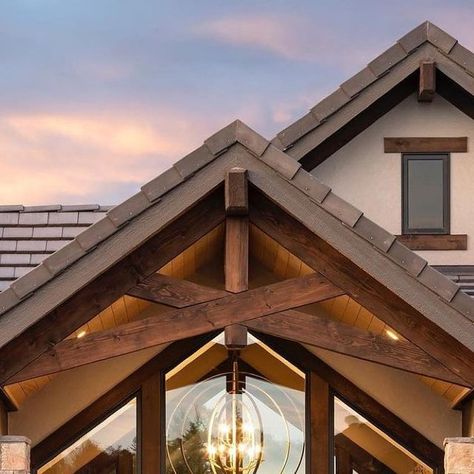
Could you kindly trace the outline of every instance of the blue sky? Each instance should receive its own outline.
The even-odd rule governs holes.
[[[472,1],[382,0],[252,0],[0,0],[0,171],[4,178],[0,191],[0,204],[91,203],[113,204],[121,201],[227,123],[238,117],[269,138],[294,120],[408,31],[427,19],[449,32],[468,48],[474,49],[474,5]]]

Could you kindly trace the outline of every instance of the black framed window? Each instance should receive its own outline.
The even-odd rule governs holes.
[[[438,154],[402,154],[402,222],[404,234],[450,234],[450,157],[448,153]]]

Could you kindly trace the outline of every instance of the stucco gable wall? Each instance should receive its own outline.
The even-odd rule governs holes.
[[[474,123],[469,117],[438,95],[432,103],[419,103],[414,93],[312,171],[322,181],[333,188],[334,192],[360,209],[371,219],[394,234],[401,234],[401,154],[385,154],[383,146],[383,138],[391,136],[411,137],[416,136],[436,137],[445,136],[468,136],[468,153],[451,153],[451,234],[468,234],[468,251],[454,251],[418,252],[432,265],[465,265],[474,264],[474,216]]]

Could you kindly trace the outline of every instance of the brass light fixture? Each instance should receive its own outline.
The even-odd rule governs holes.
[[[247,333],[246,328],[232,326],[225,331],[225,343],[229,356],[230,369],[192,385],[176,403],[168,419],[167,434],[168,473],[211,474],[291,474],[299,471],[304,455],[304,443],[299,442],[293,447],[290,441],[292,430],[304,430],[304,420],[294,402],[281,388],[261,376],[241,370],[246,364],[240,360],[240,352],[247,344]],[[290,412],[291,424],[288,420],[281,406]]]

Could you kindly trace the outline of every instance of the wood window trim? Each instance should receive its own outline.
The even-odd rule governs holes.
[[[387,153],[465,153],[468,151],[468,137],[384,137],[384,152]]]
[[[406,152],[408,153],[402,153],[401,167],[402,165],[402,184],[401,188],[402,198],[402,235],[425,234],[450,235],[450,154],[443,152],[435,152],[427,154],[423,153]],[[410,160],[422,159],[431,160],[434,156],[438,156],[443,162],[443,227],[439,229],[411,229],[408,224],[408,216],[409,212],[408,205],[408,164]]]
[[[418,251],[429,250],[433,251],[440,250],[446,251],[449,250],[467,250],[467,234],[403,234],[397,236],[397,240],[410,249]]]
[[[148,385],[149,394],[158,393],[153,388],[160,387],[159,393],[164,394],[163,376],[166,371],[190,355],[196,350],[215,336],[216,332],[203,336],[181,341],[171,345],[63,425],[32,449],[32,473],[90,430],[128,400],[138,395],[139,465],[141,474],[151,474],[156,466],[156,451],[164,452],[164,426],[165,414],[163,397],[153,399],[144,395]],[[317,423],[330,440],[332,436],[333,401],[335,396],[347,403],[378,427],[432,468],[435,474],[441,474],[444,456],[443,451],[371,397],[299,344],[273,337],[256,333],[257,337],[288,360],[304,371],[308,380],[312,380],[308,387],[313,393],[307,399],[310,404],[306,411],[312,423]],[[319,429],[312,426],[307,435],[308,446],[312,446],[313,456],[308,456],[310,461],[321,449],[329,453],[329,462],[316,461],[322,472],[331,472],[333,442],[317,446],[311,434]],[[159,403],[158,416],[161,421],[160,429],[147,439],[142,439],[143,421],[147,415],[145,406],[156,407]],[[149,448],[153,448],[155,453],[150,459],[144,459],[144,454],[153,450],[145,448],[144,443],[150,443]],[[321,400],[325,400],[324,405],[327,409],[327,413],[322,413],[319,405],[315,411],[315,404],[320,405]],[[149,429],[156,425],[156,415],[149,423]],[[160,455],[162,464],[165,456]],[[158,451],[156,443],[161,447]]]

